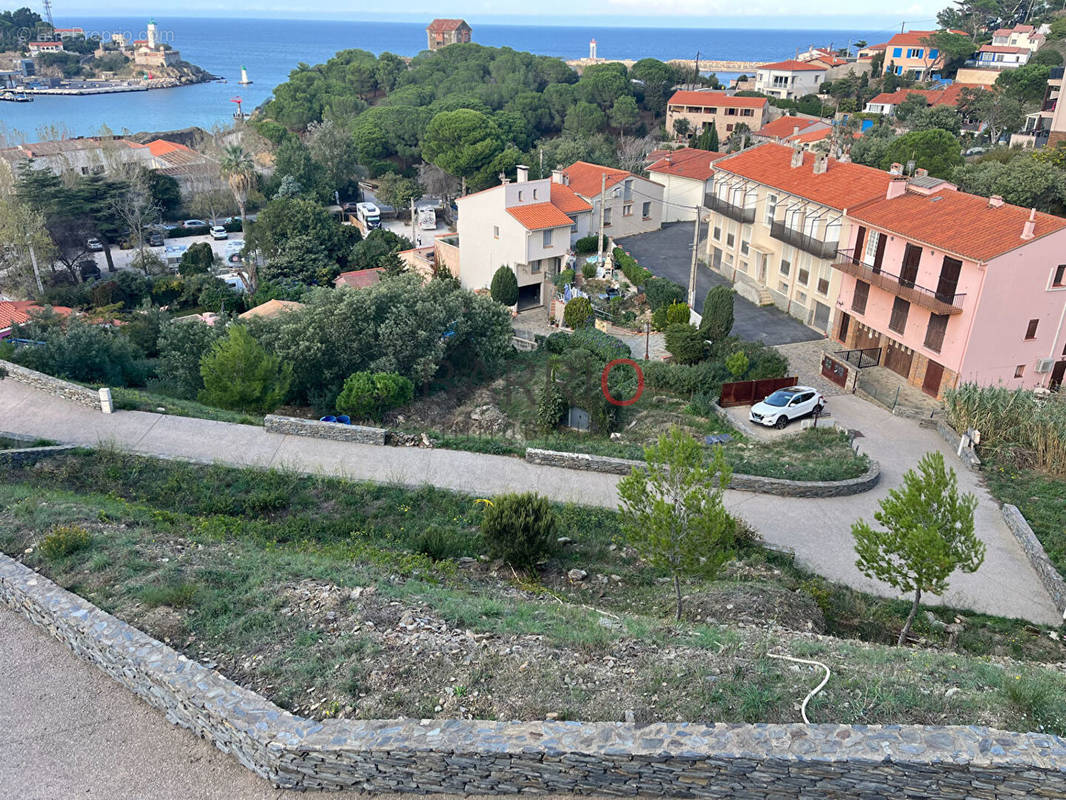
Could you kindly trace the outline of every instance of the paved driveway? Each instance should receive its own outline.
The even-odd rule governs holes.
[[[687,288],[689,284],[693,222],[668,223],[659,231],[622,238],[616,242],[634,256],[640,264],[658,276],[667,278]],[[775,307],[760,307],[736,295],[734,333],[747,340],[760,341],[770,346],[819,339],[823,336]],[[701,312],[707,291],[713,286],[722,285],[731,286],[730,282],[707,267],[701,266],[697,270],[696,291],[696,311]],[[702,255],[705,249],[705,239],[700,246]]]

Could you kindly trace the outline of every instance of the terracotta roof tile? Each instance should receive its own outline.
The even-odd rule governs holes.
[[[529,205],[513,206],[506,209],[508,213],[527,229],[533,231],[561,227],[568,227],[572,225],[572,220],[561,210],[551,202],[543,202]]]
[[[766,97],[752,97],[731,95],[718,91],[692,91],[682,90],[674,93],[669,100],[670,105],[676,104],[721,107],[763,107],[769,103]]]
[[[571,187],[552,182],[550,190],[550,203],[566,214],[592,211],[592,206],[578,195]]]
[[[42,311],[46,309],[32,301],[0,301],[0,331],[6,331],[14,325],[22,324],[28,321],[34,313]],[[50,309],[61,316],[69,316],[72,312],[71,308],[59,306],[55,306]]]
[[[373,268],[341,273],[334,281],[335,287],[339,288],[343,286],[357,289],[372,286],[378,283],[384,270],[383,268]]]
[[[466,23],[463,19],[434,19],[427,28],[433,32],[443,32],[456,30]]]
[[[864,223],[972,260],[984,262],[1028,243],[1021,237],[1030,209],[1008,204],[992,208],[986,198],[946,188],[928,195],[908,191],[896,198],[879,200],[852,211],[850,216]],[[1035,238],[1066,229],[1066,219],[1043,213],[1036,213]]]
[[[925,97],[929,105],[942,105],[957,106],[963,92],[966,88],[988,90],[988,87],[975,84],[967,84],[956,82],[941,90],[901,89],[891,93],[882,93],[873,98],[869,103],[896,105],[904,101],[909,95],[916,94]]]
[[[888,46],[903,46],[924,45],[928,44],[925,40],[939,32],[930,30],[915,30],[894,35],[887,43]]]
[[[804,143],[809,143],[823,140],[827,138],[831,135],[832,131],[831,127],[827,125],[823,127],[812,126],[811,130],[804,131],[797,135],[789,137],[789,141]]]
[[[648,168],[648,172],[653,172],[704,181],[708,180],[713,174],[712,163],[723,157],[727,154],[694,148],[684,148],[667,153]]]
[[[633,175],[629,171],[602,166],[582,161],[578,161],[562,170],[568,181],[568,186],[576,193],[586,198],[598,196],[602,186],[602,176],[606,173],[606,189]]]
[[[887,172],[851,162],[841,162],[830,158],[827,172],[814,175],[813,168],[816,157],[814,153],[803,152],[803,166],[791,168],[792,148],[783,144],[765,143],[716,162],[714,171],[732,173],[839,210],[850,209],[862,203],[884,196],[891,177]]]
[[[823,71],[828,69],[827,65],[816,62],[803,62],[793,59],[761,65],[756,68],[760,70],[791,71],[795,72],[806,71]]]
[[[158,139],[151,142],[146,145],[154,156],[161,156],[176,151],[189,152],[193,152],[191,149],[184,145],[163,139]]]
[[[783,116],[769,123],[757,131],[754,135],[777,139],[786,139],[797,133],[802,133],[815,125],[825,125],[821,120],[795,116]]]
[[[253,308],[239,315],[240,319],[257,318],[272,319],[283,313],[300,309],[306,306],[302,303],[291,301],[272,299]]]

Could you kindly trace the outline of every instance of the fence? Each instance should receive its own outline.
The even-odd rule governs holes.
[[[752,405],[778,389],[786,388],[797,384],[798,380],[797,376],[761,380],[755,381],[742,381],[723,384],[720,397],[719,404],[723,408],[742,405]]]
[[[835,352],[835,356],[839,359],[861,370],[868,367],[877,366],[880,362],[882,352],[882,348],[877,347],[875,348],[855,349]]]

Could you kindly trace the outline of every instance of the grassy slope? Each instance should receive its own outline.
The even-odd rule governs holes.
[[[1053,477],[1047,474],[990,461],[985,464],[984,477],[991,492],[1000,500],[1017,506],[1029,523],[1053,563],[1062,574],[1066,577],[1066,479]]]
[[[454,560],[481,552],[476,530],[481,508],[471,498],[431,489],[414,491],[273,473],[167,463],[106,453],[68,457],[17,473],[0,490],[0,549],[23,554],[27,563],[114,613],[170,640],[192,657],[208,658],[231,676],[304,714],[359,716],[437,716],[617,718],[619,709],[634,708],[640,719],[787,721],[817,675],[765,656],[770,648],[824,659],[835,677],[812,705],[812,719],[852,722],[954,722],[1066,731],[1066,679],[1058,671],[1003,660],[1002,656],[1060,660],[1063,646],[1024,624],[970,615],[957,652],[883,647],[898,629],[907,605],[866,596],[826,583],[757,548],[745,548],[727,576],[715,581],[694,578],[686,582],[686,593],[737,600],[717,611],[750,602],[770,608],[770,618],[801,607],[821,610],[828,631],[855,638],[844,640],[768,628],[734,627],[707,616],[675,625],[666,622],[671,599],[661,576],[617,544],[617,515],[563,506],[560,533],[575,540],[546,565],[538,582]],[[79,524],[92,532],[91,546],[58,559],[45,559],[35,544],[58,524]],[[396,640],[404,612],[426,621],[415,642]],[[943,633],[920,614],[918,632],[931,644],[943,643]],[[590,579],[574,585],[564,577],[572,566],[588,570]],[[370,599],[348,600],[352,587],[372,587]],[[937,609],[936,617],[950,621],[953,612]]]

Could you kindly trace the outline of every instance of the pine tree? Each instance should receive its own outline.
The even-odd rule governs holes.
[[[495,272],[490,285],[490,294],[493,299],[505,306],[514,306],[518,300],[518,288],[517,279],[512,269],[507,266],[502,266]]]
[[[214,344],[203,357],[200,368],[205,387],[200,393],[201,401],[209,405],[236,410],[266,412],[272,411],[285,399],[292,377],[291,364],[282,364],[279,359],[271,355],[251,336],[243,325],[231,324],[225,336]]]

